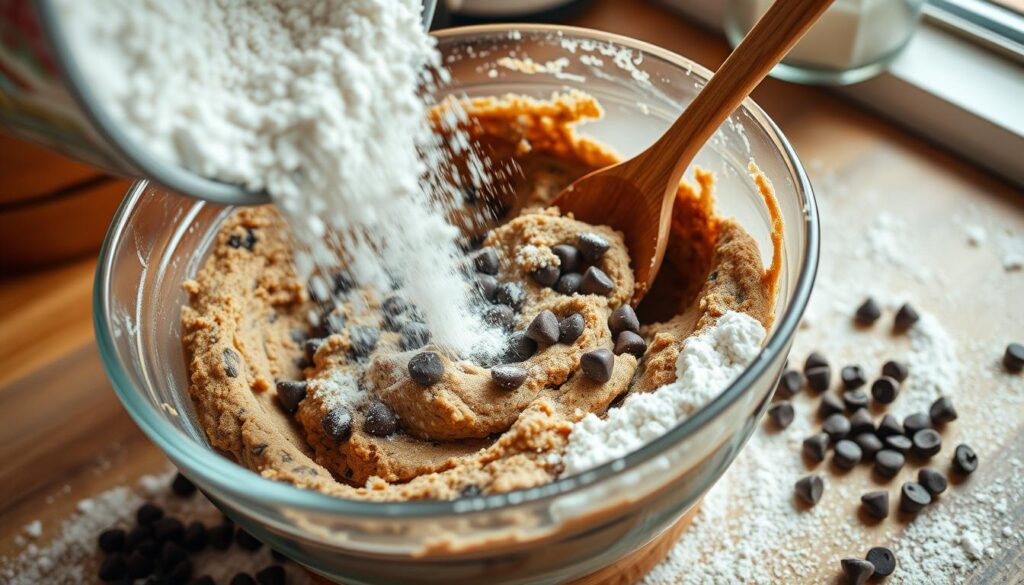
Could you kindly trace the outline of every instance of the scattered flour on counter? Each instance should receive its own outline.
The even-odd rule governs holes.
[[[699,335],[687,339],[677,359],[677,380],[650,393],[631,394],[620,407],[609,410],[604,418],[589,414],[575,424],[562,460],[565,467],[563,475],[573,475],[626,455],[662,435],[709,402],[726,388],[759,354],[766,332],[759,322],[746,314],[730,311],[719,317],[715,324]]]

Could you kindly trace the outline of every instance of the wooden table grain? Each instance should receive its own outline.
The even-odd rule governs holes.
[[[92,333],[91,290],[95,258],[86,257],[34,272],[0,275],[0,557],[18,554],[16,538],[26,523],[38,519],[47,527],[56,526],[73,511],[77,500],[167,466],[166,459],[141,433],[120,406],[104,374]],[[908,231],[930,238],[928,222],[940,211],[970,205],[982,217],[998,217],[1024,232],[1024,198],[1010,186],[821,89],[797,86],[769,79],[752,95],[784,131],[804,159],[870,190],[905,189],[908,197],[891,203],[896,211],[908,217]],[[617,0],[602,0],[571,24],[610,31],[652,42],[714,68],[729,53],[726,43],[718,36],[691,25],[655,3]],[[1001,333],[1014,330],[1024,338],[1024,290],[1019,273],[1009,275],[998,294],[1017,295],[998,313],[980,317],[982,326]],[[974,582],[1019,583],[1024,579],[1024,550],[1017,549],[984,561],[973,577]],[[36,163],[22,161],[23,175],[1,177],[4,186],[38,184],[31,175],[43,172]],[[834,578],[835,566],[823,566],[807,579],[819,582]],[[972,317],[949,309],[952,326],[969,328]],[[82,168],[74,166],[49,176],[80,181]],[[1017,450],[1024,448],[1024,429],[1007,429],[1008,437],[1016,436]],[[886,197],[867,196],[866,205],[889,205]],[[996,476],[1007,471],[994,462],[985,472]],[[12,167],[9,151],[3,151],[6,175]],[[954,259],[969,268],[970,259]],[[1024,505],[1018,502],[1018,520]]]

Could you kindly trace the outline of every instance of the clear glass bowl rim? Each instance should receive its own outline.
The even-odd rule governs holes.
[[[268,479],[191,440],[186,440],[134,386],[117,356],[111,325],[106,319],[108,282],[112,269],[114,246],[120,241],[132,209],[149,186],[148,180],[138,180],[129,190],[115,214],[101,249],[95,278],[93,308],[95,333],[104,367],[117,395],[130,415],[149,438],[174,460],[190,462],[186,471],[225,493],[258,498],[268,505],[293,507],[307,511],[373,518],[446,516],[465,513],[451,501],[372,502],[339,498]],[[711,421],[750,388],[755,380],[766,373],[774,355],[784,350],[799,321],[808,301],[817,269],[819,250],[818,213],[810,182],[793,148],[777,125],[748,97],[741,106],[766,132],[783,155],[803,199],[807,239],[793,297],[757,360],[712,401],[668,432],[621,459],[609,462],[586,472],[529,489],[478,497],[484,504],[471,507],[473,512],[514,509],[552,499],[610,479],[658,456],[667,449],[687,439],[699,428]],[[525,34],[550,33],[612,43],[643,52],[689,70],[705,80],[711,77],[711,71],[676,53],[636,39],[586,28],[535,24],[497,24],[460,27],[433,32],[440,39],[464,36],[503,35],[515,30]],[[515,494],[514,503],[509,501],[509,494]]]

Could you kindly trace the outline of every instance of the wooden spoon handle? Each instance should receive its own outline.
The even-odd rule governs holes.
[[[831,4],[833,0],[776,0],[726,60],[684,112],[658,141],[640,157],[648,159],[645,164],[655,165],[649,176],[665,180],[667,185],[676,185],[698,151],[717,129],[797,42],[807,30]]]

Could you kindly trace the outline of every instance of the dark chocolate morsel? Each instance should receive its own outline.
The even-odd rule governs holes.
[[[844,439],[839,441],[835,444],[833,462],[839,467],[843,469],[851,469],[862,460],[863,453],[858,444],[851,440]]]
[[[496,365],[491,368],[491,376],[496,385],[505,390],[513,390],[520,387],[524,383],[527,378],[528,372],[526,368],[517,364],[510,364],[508,365]]]
[[[1024,344],[1015,342],[1011,342],[1006,348],[1004,353],[1003,362],[1004,367],[1011,373],[1018,373],[1024,370]]]
[[[889,514],[889,495],[887,491],[881,490],[866,493],[861,496],[861,501],[863,509],[872,517],[878,519],[885,519]]]
[[[934,469],[925,467],[919,470],[918,475],[918,483],[922,485],[932,496],[937,496],[945,491],[948,485],[948,480],[942,473]]]
[[[614,290],[614,283],[605,272],[595,266],[591,266],[584,274],[580,286],[580,291],[586,295],[592,295],[606,296]]]
[[[821,477],[815,474],[804,477],[797,481],[794,487],[797,497],[807,504],[812,506],[818,503],[822,497],[824,486]]]
[[[491,275],[497,275],[499,271],[500,265],[497,252],[493,247],[486,247],[477,252],[473,259],[476,270],[484,274]]]
[[[499,284],[495,296],[496,303],[510,307],[516,311],[520,310],[525,302],[526,296],[525,291],[520,283],[516,282],[507,282]]]
[[[592,264],[600,260],[610,247],[609,243],[604,237],[592,232],[586,232],[579,235],[577,242],[577,247],[585,260]]]
[[[792,404],[787,401],[780,401],[770,406],[768,410],[768,416],[776,427],[782,429],[786,428],[793,422],[795,414]]]
[[[802,390],[806,381],[802,373],[797,370],[787,370],[781,376],[776,391],[782,398],[789,398]]]
[[[889,404],[893,402],[899,394],[900,388],[900,383],[894,378],[887,376],[882,376],[873,383],[871,389],[872,396],[874,400],[882,404]]]
[[[306,397],[308,385],[307,381],[292,381],[282,380],[277,382],[276,387],[278,401],[285,412],[291,414],[296,412],[301,401]]]
[[[876,453],[874,470],[880,476],[887,478],[891,478],[898,474],[904,465],[906,460],[904,455],[897,450],[884,449]]]
[[[328,411],[324,416],[321,423],[322,428],[326,435],[337,442],[345,441],[350,437],[352,430],[352,417],[348,410],[342,407],[337,407]]]
[[[582,314],[578,313],[574,313],[562,319],[559,323],[559,343],[567,344],[572,343],[582,334],[585,328],[585,322]]]
[[[831,379],[831,372],[828,365],[815,367],[805,370],[805,375],[807,379],[809,387],[819,393],[828,389]]]
[[[930,458],[937,454],[941,449],[941,435],[933,429],[923,429],[915,433],[912,439],[914,455],[924,458]]]
[[[554,286],[561,275],[560,267],[553,265],[549,265],[535,270],[530,273],[531,278],[540,285],[548,287]]]
[[[955,448],[952,468],[957,472],[961,474],[966,475],[973,473],[977,469],[978,463],[978,457],[972,448],[965,444],[960,444]]]
[[[856,309],[855,316],[855,320],[862,325],[868,325],[872,324],[880,318],[881,314],[880,308],[873,298],[869,297]]]
[[[630,331],[639,335],[640,329],[640,325],[639,320],[632,306],[627,303],[615,309],[609,317],[607,323],[613,338],[617,337],[622,331]]]
[[[552,252],[559,258],[560,262],[559,267],[562,273],[578,272],[582,267],[583,261],[581,252],[576,247],[566,244],[560,244],[551,247]]]
[[[363,428],[367,433],[374,436],[383,437],[391,435],[396,431],[398,424],[398,417],[391,408],[382,402],[378,401],[374,401],[367,410]]]
[[[441,380],[444,374],[444,364],[441,358],[437,353],[428,351],[419,353],[411,358],[408,364],[408,372],[413,381],[424,386],[431,386]]]
[[[646,350],[646,342],[639,334],[626,330],[619,334],[615,344],[614,351],[615,355],[619,355],[626,353],[633,355],[638,359],[642,358]]]
[[[940,397],[930,406],[929,415],[934,425],[941,425],[952,421],[958,419],[958,414],[949,397]]]
[[[539,343],[546,344],[553,344],[557,342],[560,334],[558,319],[551,310],[544,310],[536,315],[527,328],[526,333],[527,337]]]
[[[802,451],[812,460],[816,462],[820,462],[824,460],[830,443],[830,439],[826,433],[818,433],[802,441]]]
[[[883,366],[881,371],[882,375],[891,377],[901,384],[908,376],[909,372],[907,366],[902,362],[892,360],[888,360]]]
[[[874,565],[870,562],[866,560],[850,558],[845,558],[841,560],[842,571],[848,585],[863,585],[874,573]]]
[[[614,356],[611,351],[603,348],[599,348],[585,353],[580,357],[580,367],[585,376],[594,381],[600,383],[605,383],[611,379],[614,365]]]
[[[522,362],[532,357],[537,350],[537,343],[533,340],[526,336],[525,332],[516,332],[510,335],[506,351],[504,356],[506,363],[513,362]]]
[[[904,303],[897,312],[894,319],[894,329],[899,332],[905,331],[915,324],[920,318],[918,312],[908,303]]]
[[[931,503],[931,494],[921,485],[915,482],[906,482],[901,486],[900,510],[907,513],[917,513],[927,505]]]
[[[889,549],[882,547],[874,547],[866,554],[866,560],[872,563],[875,569],[875,576],[884,578],[892,574],[896,567],[896,560],[895,556]]]
[[[582,282],[583,276],[579,273],[574,272],[572,273],[566,273],[561,276],[554,287],[559,293],[570,296],[579,292]]]

